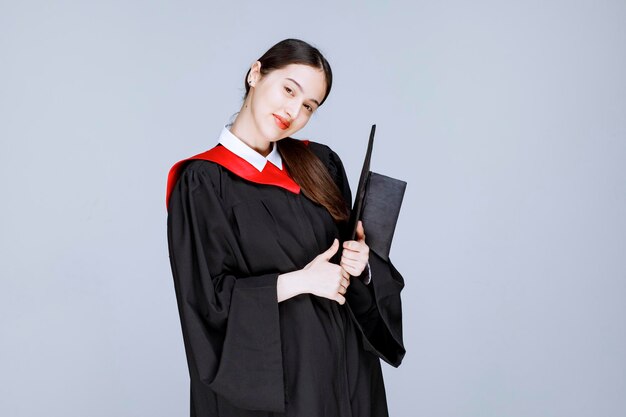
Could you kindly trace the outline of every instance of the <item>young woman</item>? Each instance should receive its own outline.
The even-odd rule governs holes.
[[[289,137],[305,126],[314,112],[325,102],[333,83],[330,65],[317,49],[300,40],[287,39],[273,46],[252,65],[245,78],[246,96],[234,123],[224,127],[215,148],[174,165],[168,180],[168,240],[173,274],[191,381],[191,416],[261,417],[278,416],[310,417],[379,417],[388,415],[379,357],[397,367],[405,352],[402,342],[400,292],[404,284],[401,274],[367,247],[364,228],[359,224],[356,241],[343,240],[352,197],[341,160],[329,147],[312,141],[301,141]]]

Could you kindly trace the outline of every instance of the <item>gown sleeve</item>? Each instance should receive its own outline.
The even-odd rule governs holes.
[[[394,367],[398,367],[401,363],[405,353],[402,332],[401,291],[404,286],[404,279],[391,262],[386,261],[377,255],[374,251],[370,251],[369,266],[371,277],[370,283],[366,285],[362,278],[367,277],[367,268],[359,279],[352,279],[346,295],[346,303],[354,320],[362,335],[364,349],[376,355]],[[328,147],[318,144],[310,149],[318,155],[327,168],[343,195],[349,208],[351,206],[351,192],[344,167],[338,155]],[[365,231],[367,240],[367,229]],[[325,153],[321,148],[325,148]]]
[[[278,305],[276,287],[278,272],[261,275],[246,275],[234,234],[216,188],[219,184],[217,166],[205,161],[193,161],[186,165],[170,197],[168,217],[168,241],[170,258],[190,377],[205,384],[214,392],[239,408],[284,412],[284,391]]]

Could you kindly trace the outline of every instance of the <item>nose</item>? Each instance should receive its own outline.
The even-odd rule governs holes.
[[[287,105],[285,110],[291,121],[297,118],[300,110],[300,104],[294,101],[292,102],[291,102]]]

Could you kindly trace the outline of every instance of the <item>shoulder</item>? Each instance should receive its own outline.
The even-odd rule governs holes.
[[[179,178],[188,177],[186,178],[207,177],[215,176],[218,172],[220,166],[215,163],[210,161],[199,159],[189,159],[183,161],[178,169]]]
[[[181,187],[192,192],[199,188],[205,188],[208,186],[218,191],[221,173],[221,167],[217,164],[211,161],[199,159],[191,159],[183,161],[177,169],[176,178],[176,186]]]
[[[304,141],[307,145],[308,149],[309,149],[315,154],[319,157],[328,158],[332,156],[338,157],[336,153],[327,145],[319,142],[307,140],[308,141]]]
[[[219,168],[219,165],[211,161],[199,159],[191,159],[184,162],[184,164],[181,168],[181,175],[189,175],[200,174],[211,175],[218,172]]]
[[[349,183],[345,169],[339,155],[327,145],[318,142],[308,141],[308,149],[319,158],[322,163],[326,168],[332,179],[342,194],[344,199],[350,207],[351,203],[351,193]]]
[[[339,175],[343,174],[343,164],[339,156],[332,148],[325,144],[318,142],[308,141],[308,147],[322,162],[327,168],[333,177],[335,178]]]

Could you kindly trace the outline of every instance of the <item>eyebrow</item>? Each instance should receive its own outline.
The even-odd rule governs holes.
[[[301,86],[298,82],[291,78],[285,78],[288,80],[293,82],[299,88],[302,93],[303,91],[303,90]],[[309,99],[312,101],[316,103],[317,107],[320,107],[320,103],[317,100],[313,99]]]

